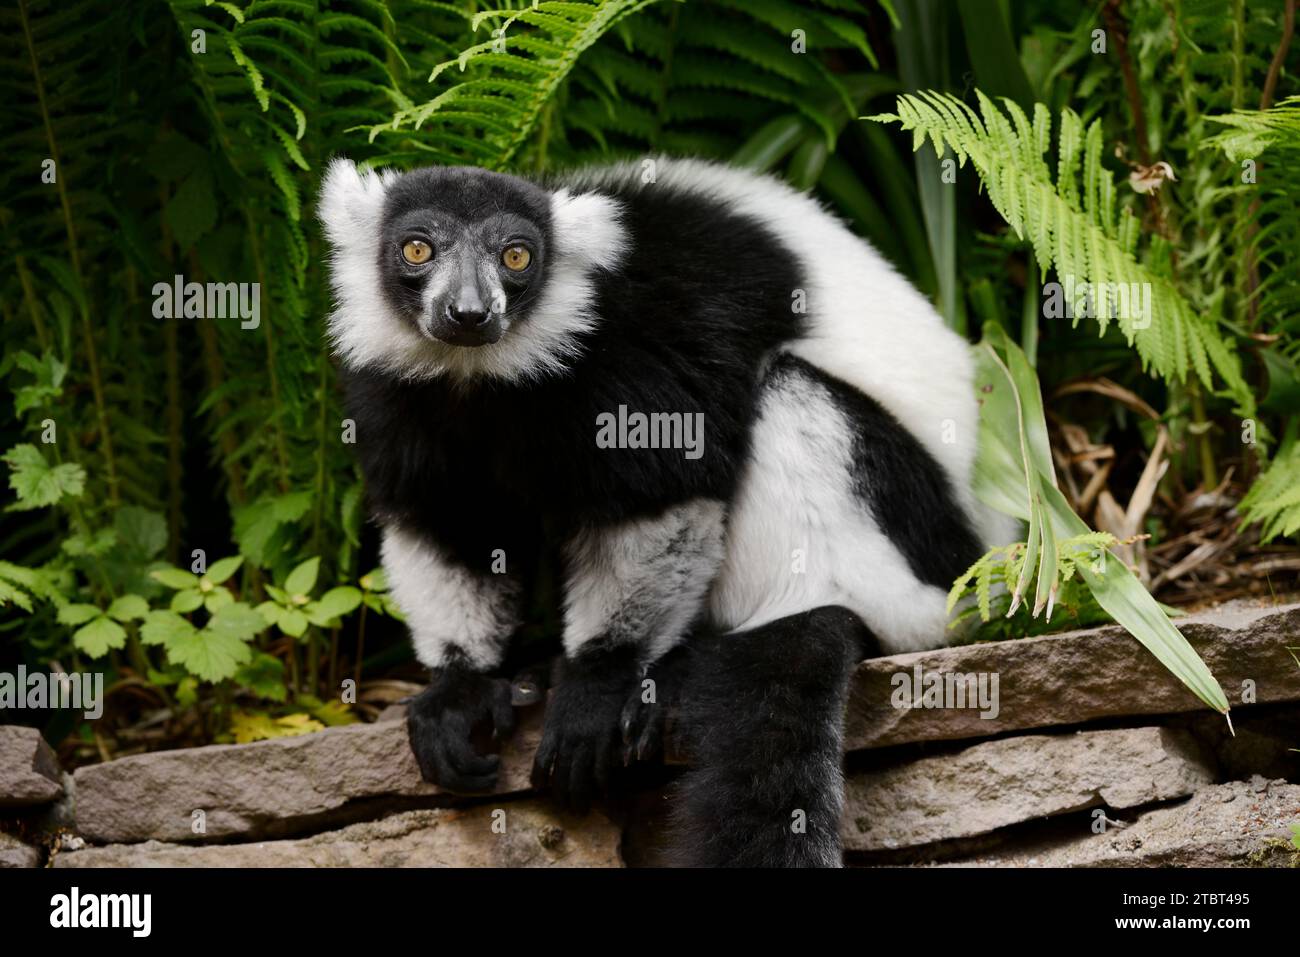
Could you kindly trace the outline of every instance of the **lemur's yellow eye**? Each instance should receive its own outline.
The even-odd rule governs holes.
[[[502,261],[505,266],[512,271],[521,271],[527,268],[531,261],[531,254],[526,247],[519,245],[508,247],[502,254]]]
[[[432,247],[424,241],[412,239],[406,242],[403,247],[403,257],[409,263],[418,265],[426,262],[432,257]]]

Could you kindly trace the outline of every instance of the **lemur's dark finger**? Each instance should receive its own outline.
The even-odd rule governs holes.
[[[596,746],[593,772],[595,787],[601,793],[607,794],[609,790],[609,773],[614,749],[619,746],[613,739],[605,739]]]
[[[639,716],[642,708],[638,691],[629,696],[622,709],[620,721],[620,727],[623,743],[630,746],[635,740]]]
[[[537,789],[545,789],[550,782],[551,772],[555,761],[558,741],[555,733],[548,728],[543,732],[543,736],[536,753],[530,777],[532,786]]]
[[[460,774],[470,776],[493,776],[498,772],[500,760],[498,754],[483,755],[475,751],[471,742],[467,739],[449,738],[444,743],[444,755],[456,771]]]
[[[636,746],[636,755],[638,760],[645,761],[652,760],[660,754],[662,749],[663,721],[656,715],[646,722]]]
[[[562,807],[567,807],[569,789],[569,777],[572,759],[572,749],[563,739],[557,748],[551,775],[551,790],[553,799]]]
[[[505,738],[513,731],[515,723],[515,713],[512,704],[512,691],[510,682],[501,680],[494,683],[491,705],[491,715],[496,736],[499,740]]]
[[[584,814],[588,812],[591,806],[595,749],[591,740],[581,739],[573,749],[569,763],[566,783],[568,794],[567,806],[575,813]]]
[[[497,780],[495,771],[489,774],[466,774],[459,771],[449,759],[446,750],[446,740],[435,744],[432,756],[436,771],[436,782],[440,788],[455,793],[471,793],[491,790]]]

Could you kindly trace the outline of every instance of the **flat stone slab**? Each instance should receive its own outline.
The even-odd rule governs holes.
[[[1249,782],[1237,781],[1203,788],[1186,802],[1145,812],[1123,828],[1109,827],[1104,834],[1089,834],[1003,853],[994,852],[947,866],[1060,867],[1151,867],[1300,866],[1300,854],[1290,842],[1292,825],[1300,822],[1300,785],[1257,778]]]
[[[320,732],[241,745],[218,745],[134,755],[75,771],[77,833],[92,842],[109,843],[155,840],[190,842],[233,837],[278,837],[331,821],[351,803],[376,798],[406,798],[446,794],[422,779],[409,745],[405,720],[329,728]],[[495,793],[506,794],[528,790],[531,761],[540,736],[539,708],[520,714],[520,726],[501,750],[501,768]],[[195,833],[196,811],[202,811],[203,833]]]
[[[540,800],[525,800],[479,805],[466,809],[425,809],[410,811],[305,838],[252,843],[196,846],[150,841],[141,844],[117,845],[60,853],[53,862],[56,868],[132,867],[620,867],[619,849],[620,829],[598,811],[580,818],[560,813]]]
[[[865,749],[910,742],[966,739],[1028,729],[1077,724],[1107,717],[1164,714],[1208,709],[1123,628],[1113,627],[898,655],[862,662],[853,679],[846,715],[846,750]],[[1177,621],[1179,628],[1217,678],[1233,708],[1243,707],[1243,691],[1251,681],[1257,704],[1300,700],[1300,669],[1286,647],[1300,645],[1300,604],[1272,606],[1236,602]],[[921,692],[903,684],[903,675],[913,687],[919,670],[923,688],[928,674],[984,676],[986,690],[997,678],[997,714],[979,707],[894,707],[896,696],[910,701]],[[943,703],[960,703],[954,695]]]
[[[984,834],[1017,823],[1096,806],[1123,809],[1189,795],[1213,781],[1213,773],[1193,738],[1185,732],[1153,727],[1042,735],[1025,735],[974,744],[958,753],[925,757],[890,768],[851,775],[846,783],[846,804],[841,828],[846,850],[870,851],[908,847]]]
[[[37,729],[18,725],[0,725],[0,807],[12,808],[44,804],[57,800],[63,793],[61,774],[56,757]]]

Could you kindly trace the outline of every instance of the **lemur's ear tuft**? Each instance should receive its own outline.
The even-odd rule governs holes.
[[[350,159],[336,158],[329,162],[322,182],[318,210],[328,239],[335,248],[340,248],[362,237],[374,238],[379,226],[386,190],[395,175],[388,172],[381,173],[367,169],[359,169]]]
[[[615,269],[626,254],[627,238],[622,222],[623,209],[619,202],[608,196],[596,192],[574,194],[565,188],[552,194],[551,213],[557,250],[585,267],[606,270]]]

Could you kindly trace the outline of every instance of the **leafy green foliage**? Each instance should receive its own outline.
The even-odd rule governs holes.
[[[976,596],[976,608],[982,621],[988,622],[991,617],[992,590],[1000,582],[1011,593],[1007,602],[1020,605],[1013,591],[1027,576],[1032,577],[1034,569],[1026,567],[1028,551],[1026,543],[1016,542],[1003,547],[993,548],[973,564],[953,585],[948,596],[947,609],[950,614],[961,597],[969,592]],[[1118,542],[1112,534],[1104,532],[1087,532],[1056,543],[1056,561],[1061,583],[1073,580],[1076,564],[1085,560],[1091,563],[1095,572],[1100,573],[1103,567],[1107,550]],[[1051,617],[1050,604],[1047,617]]]
[[[85,487],[85,470],[74,462],[51,465],[36,446],[29,444],[19,444],[4,454],[3,460],[9,467],[9,486],[16,493],[17,501],[9,508],[22,510],[40,508],[57,504],[66,498],[80,497]]]
[[[1052,607],[1058,594],[1063,560],[1079,575],[1099,605],[1149,650],[1155,657],[1207,705],[1225,714],[1230,708],[1224,692],[1194,649],[1172,624],[1164,611],[1128,568],[1116,558],[1097,563],[1078,562],[1075,547],[1063,548],[1065,542],[1088,543],[1095,534],[1072,510],[1057,486],[1038,382],[1022,351],[996,326],[986,327],[984,340],[975,348],[977,389],[980,396],[980,434],[974,474],[974,491],[986,504],[1029,523],[1024,553],[1016,558],[1018,573],[1012,586],[1012,612],[1034,587],[1033,617]]]
[[[1239,507],[1248,521],[1260,523],[1262,540],[1268,541],[1279,536],[1292,536],[1300,531],[1300,441],[1291,440],[1278,454],[1267,470],[1263,473],[1242,500]]]
[[[1113,177],[1101,166],[1102,132],[1099,120],[1085,126],[1077,114],[1068,108],[1059,115],[1055,175],[1044,156],[1052,140],[1052,116],[1045,106],[1036,103],[1032,122],[1018,105],[1007,100],[1004,111],[977,90],[979,113],[952,95],[931,93],[899,96],[896,114],[882,114],[871,119],[897,123],[913,133],[913,148],[920,149],[928,138],[938,155],[951,148],[961,166],[969,160],[978,172],[991,202],[1018,236],[1029,241],[1044,273],[1054,268],[1059,278],[1086,283],[1097,292],[1093,310],[1103,334],[1113,316],[1127,341],[1136,348],[1144,363],[1170,382],[1181,382],[1193,371],[1207,388],[1214,388],[1212,368],[1246,415],[1255,405],[1232,344],[1182,296],[1164,270],[1136,259],[1138,224],[1129,207],[1119,205]],[[1121,288],[1151,292],[1151,316],[1143,316],[1132,303],[1108,302],[1104,291]]]

